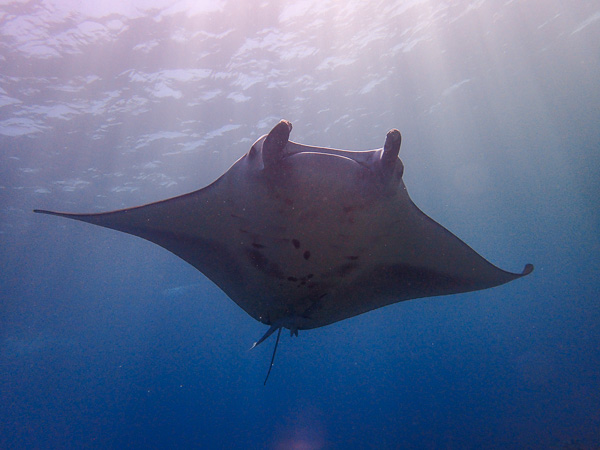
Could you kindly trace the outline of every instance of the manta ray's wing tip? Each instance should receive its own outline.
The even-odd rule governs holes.
[[[41,209],[33,209],[33,212],[36,213],[50,215],[58,216],[62,216],[66,215],[64,213],[60,213],[53,211]]]
[[[525,276],[526,275],[530,274],[534,269],[534,266],[531,264],[526,264],[523,270],[521,275]]]
[[[70,218],[76,218],[76,216],[83,216],[85,215],[78,214],[66,213],[48,210],[38,209],[34,209],[33,212],[42,214],[56,216]]]

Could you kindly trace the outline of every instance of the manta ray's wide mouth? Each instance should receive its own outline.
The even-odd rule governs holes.
[[[300,157],[305,156],[309,157],[314,156],[321,156],[327,158],[332,158],[332,160],[343,164],[348,163],[354,164],[374,173],[373,167],[365,161],[359,161],[349,156],[353,152],[333,149],[324,149],[332,151],[316,151],[317,149],[314,151],[300,150],[283,153],[282,161],[289,160],[295,157]],[[355,152],[361,154],[365,152]],[[339,154],[342,152],[347,154]]]
[[[329,157],[340,162],[356,164],[372,173],[376,172],[373,162],[374,161],[373,154],[380,151],[380,149],[361,151],[344,150],[340,149],[324,147],[319,147],[301,144],[292,141],[288,141],[283,148],[279,156],[279,161],[288,161],[294,157],[303,156],[317,156]],[[255,142],[251,148],[250,154],[258,149],[262,152],[264,152],[264,146],[267,135],[264,135]],[[263,153],[263,161],[265,157]]]

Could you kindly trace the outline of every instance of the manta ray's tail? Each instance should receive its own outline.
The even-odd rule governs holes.
[[[282,325],[272,325],[267,331],[258,341],[254,343],[250,349],[251,350],[264,341],[272,334],[277,330],[278,330],[276,341],[271,360],[269,368],[265,379],[263,385],[265,385],[269,377],[272,368],[274,364],[274,361],[282,328]]]
[[[269,376],[274,363],[275,356],[279,341],[282,328],[283,327],[279,327],[275,345],[272,356],[269,368],[263,384],[265,386]]]

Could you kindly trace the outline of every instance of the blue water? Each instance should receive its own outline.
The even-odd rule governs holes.
[[[34,0],[1,3],[0,18],[0,448],[458,448],[600,448],[600,66],[600,8],[595,2],[534,0],[450,2],[223,1],[79,2]],[[282,117],[294,123],[292,140],[307,144],[359,150],[381,147],[388,128],[400,128],[406,186],[417,206],[500,267],[517,272],[530,261],[536,268],[531,276],[488,291],[403,302],[291,338],[283,334],[269,384],[263,386],[274,340],[247,351],[267,328],[249,317],[200,273],[168,252],[141,239],[76,222],[32,214],[33,208],[96,213],[155,201],[199,189],[219,176]]]

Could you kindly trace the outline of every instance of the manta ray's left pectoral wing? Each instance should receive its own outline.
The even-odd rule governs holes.
[[[230,282],[226,279],[235,274],[235,259],[230,257],[221,237],[227,230],[227,217],[224,217],[222,209],[217,212],[214,199],[218,194],[218,187],[214,184],[205,188],[188,194],[141,206],[102,213],[78,214],[35,209],[34,212],[68,218],[119,231],[143,238],[163,247],[197,268],[219,285]]]

